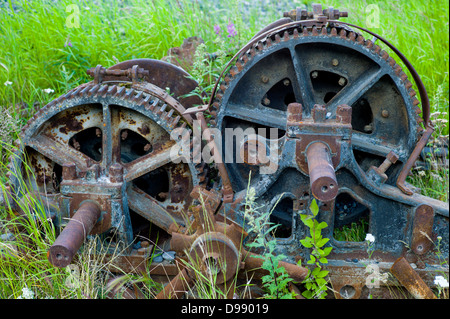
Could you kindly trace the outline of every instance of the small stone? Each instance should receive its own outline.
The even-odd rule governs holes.
[[[174,261],[175,257],[175,251],[167,251],[169,252],[165,252],[162,254],[162,258],[165,260],[170,261]]]

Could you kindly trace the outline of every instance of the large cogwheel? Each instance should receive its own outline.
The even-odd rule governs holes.
[[[344,104],[352,107],[351,123],[352,127],[352,154],[362,171],[367,171],[372,166],[379,166],[390,151],[394,151],[399,157],[398,161],[389,168],[387,183],[393,185],[401,169],[413,150],[422,131],[419,102],[410,82],[400,66],[380,47],[347,27],[335,25],[335,27],[313,27],[291,26],[272,33],[256,43],[236,61],[218,88],[211,106],[212,123],[225,135],[226,130],[240,128],[267,129],[267,136],[270,128],[278,128],[278,135],[274,137],[281,140],[286,133],[287,113],[288,105],[293,102],[302,103],[303,118],[310,118],[314,105],[323,105],[327,113],[327,119],[336,118],[336,107]],[[228,158],[233,160],[226,161],[226,166],[234,191],[238,193],[246,190],[248,175],[252,172],[252,183],[260,192],[258,196],[264,194],[286,168],[281,165],[276,173],[269,176],[260,176],[258,166],[245,164],[239,158],[239,151],[232,154],[227,154]]]
[[[168,231],[172,223],[182,225],[186,222],[188,208],[191,204],[190,193],[194,186],[205,182],[205,172],[202,164],[183,159],[181,151],[176,153],[178,140],[170,135],[177,129],[189,128],[189,121],[181,113],[185,110],[178,101],[161,88],[146,82],[133,85],[106,84],[91,82],[74,89],[53,101],[38,111],[22,130],[19,149],[9,162],[11,191],[18,203],[31,193],[38,194],[47,209],[47,214],[57,226],[63,226],[85,202],[94,201],[98,206],[102,215],[90,234],[99,234],[109,241],[121,241],[127,247],[140,235],[148,238],[151,227]]]

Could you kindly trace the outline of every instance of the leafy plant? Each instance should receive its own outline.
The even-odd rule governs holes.
[[[310,258],[307,262],[308,265],[315,265],[314,269],[309,271],[307,276],[303,282],[305,285],[306,290],[301,294],[305,297],[309,299],[315,298],[319,299],[323,299],[327,296],[326,289],[327,280],[324,278],[328,275],[329,271],[323,269],[323,265],[328,263],[327,256],[331,253],[332,247],[324,247],[329,240],[329,238],[323,238],[321,230],[329,226],[324,222],[319,222],[316,218],[320,209],[319,208],[314,198],[309,208],[312,214],[300,214],[301,220],[309,229],[310,235],[300,241],[303,246],[307,248],[311,248],[312,250],[309,256]]]
[[[260,211],[260,207],[255,206],[256,197],[254,188],[248,188],[245,200],[245,208],[244,215],[250,226],[248,233],[252,233],[256,235],[253,241],[246,246],[264,251],[257,257],[264,259],[262,266],[268,273],[262,277],[262,286],[267,291],[265,297],[269,299],[291,299],[295,296],[288,290],[288,285],[292,278],[290,278],[285,269],[279,265],[280,260],[283,260],[286,256],[276,253],[276,239],[269,235],[279,226],[269,221],[270,215],[273,211],[267,212]]]

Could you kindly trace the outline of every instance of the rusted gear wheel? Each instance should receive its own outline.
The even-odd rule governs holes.
[[[151,224],[167,232],[172,223],[184,225],[188,208],[191,203],[190,192],[194,186],[205,182],[203,164],[183,160],[181,153],[172,151],[178,142],[170,137],[176,128],[189,128],[189,119],[180,115],[185,109],[163,89],[142,81],[137,85],[144,90],[137,90],[129,85],[97,84],[90,82],[73,90],[53,101],[36,113],[22,130],[20,147],[15,157],[11,159],[10,167],[14,173],[10,175],[11,191],[19,201],[31,191],[39,194],[46,207],[57,207],[46,212],[56,226],[62,227],[78,211],[87,211],[88,215],[95,219],[91,234],[98,234],[109,243],[122,243],[128,250],[138,234],[148,238]],[[50,250],[49,261],[58,266],[64,266],[70,263],[71,256],[66,260],[56,261]],[[96,208],[88,203],[96,203]],[[76,254],[76,246],[71,253]],[[99,213],[100,218],[94,218]]]
[[[333,196],[328,197],[323,193],[318,198],[324,202],[322,209],[333,210],[335,205],[356,205],[351,214],[345,214],[330,223],[349,223],[363,213],[368,215],[368,210],[356,196],[343,195],[334,203],[336,196],[356,187],[358,183],[371,186],[380,183],[394,185],[401,170],[414,148],[422,131],[419,104],[411,83],[399,65],[377,45],[345,27],[336,24],[319,28],[314,26],[305,27],[299,24],[269,33],[264,39],[254,43],[252,47],[238,58],[218,88],[210,110],[213,120],[211,124],[220,130],[223,136],[222,147],[227,174],[234,192],[234,207],[239,207],[246,193],[250,172],[251,176],[250,186],[255,188],[257,197],[270,210],[274,208],[271,221],[281,225],[277,237],[286,242],[279,245],[291,255],[295,256],[298,244],[299,221],[292,212],[307,208],[314,191],[310,185],[311,172],[308,172],[308,163],[316,162],[320,155],[311,155],[316,161],[308,160],[308,148],[312,142],[319,141],[329,149],[320,157],[326,167],[326,158],[338,177],[339,191],[334,190]],[[268,146],[272,142],[277,145],[279,153],[274,155],[277,159],[275,172],[261,173],[262,164],[249,153],[246,157],[244,152],[251,147],[258,153],[260,144],[267,147],[261,154],[271,162],[272,152]],[[236,136],[232,145],[226,143],[227,129],[247,131],[250,127],[259,137],[240,139]],[[387,157],[395,164],[385,165],[384,170],[372,180],[371,169],[380,167]],[[240,224],[244,220],[237,208],[233,219]],[[335,184],[320,185],[322,191],[329,191]],[[278,130],[275,135],[271,134],[271,127]],[[321,152],[316,146],[317,154]]]

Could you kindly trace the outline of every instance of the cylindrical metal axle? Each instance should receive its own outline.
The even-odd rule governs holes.
[[[69,222],[50,248],[47,254],[48,259],[50,263],[57,267],[64,267],[70,264],[73,258],[98,220],[101,213],[100,207],[95,202],[84,202],[72,217]]]
[[[321,201],[325,201],[325,202],[333,200],[336,196],[338,191],[338,184],[336,179],[335,172],[331,159],[331,157],[328,146],[321,142],[315,142],[308,146],[306,151],[310,182],[311,190],[314,197]]]
[[[404,257],[400,257],[395,261],[390,270],[391,272],[408,291],[417,299],[435,299],[437,298],[432,291],[412,267]]]

